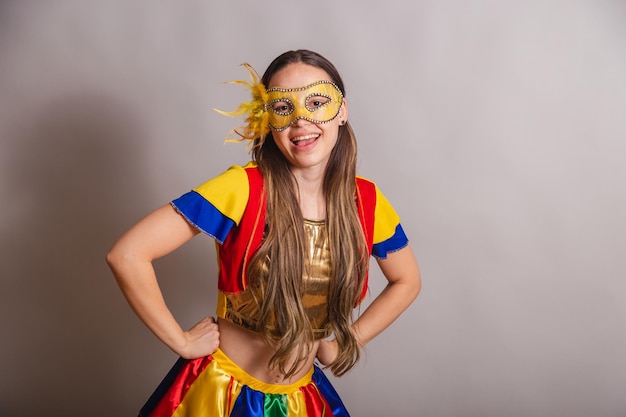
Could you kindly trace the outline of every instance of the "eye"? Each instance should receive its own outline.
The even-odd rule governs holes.
[[[293,112],[293,104],[288,101],[276,101],[271,104],[271,107],[272,111],[280,115],[287,115]]]
[[[306,102],[306,106],[310,111],[314,111],[325,105],[331,101],[330,98],[324,96],[318,95],[314,95],[310,97],[309,97]]]

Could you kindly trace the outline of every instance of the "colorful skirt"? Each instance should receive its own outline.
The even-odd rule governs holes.
[[[268,384],[252,377],[230,360],[222,351],[218,350],[214,354],[193,360],[179,359],[139,413],[140,417],[350,417],[337,393],[321,370],[316,365],[300,380],[290,385]]]

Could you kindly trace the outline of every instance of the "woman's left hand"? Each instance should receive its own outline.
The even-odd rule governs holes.
[[[319,343],[316,357],[323,366],[329,366],[334,362],[338,355],[338,348],[337,343],[335,339],[329,340],[322,339]]]

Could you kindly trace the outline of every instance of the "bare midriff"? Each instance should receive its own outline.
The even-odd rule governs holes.
[[[276,369],[270,368],[269,363],[275,351],[260,335],[257,322],[259,310],[250,288],[245,292],[237,294],[226,294],[225,299],[225,314],[219,319],[220,333],[220,348],[233,362],[250,375],[265,383],[288,385],[297,381],[307,374],[313,365],[320,339],[327,337],[330,330],[327,314],[327,303],[330,279],[330,255],[326,230],[324,221],[304,220],[304,227],[308,242],[309,253],[305,260],[305,267],[308,272],[302,278],[304,282],[304,291],[302,297],[302,303],[312,328],[315,341],[311,344],[308,356],[294,375],[287,379]],[[269,329],[272,329],[273,323],[269,323]],[[286,365],[288,370],[293,362]]]
[[[249,330],[225,320],[219,319],[220,333],[220,349],[236,364],[243,370],[255,378],[263,382],[273,384],[288,385],[297,381],[306,375],[310,370],[313,365],[315,359],[319,340],[312,343],[309,355],[295,374],[287,379],[276,369],[271,369],[269,365],[270,360],[274,353],[274,348],[267,344],[258,333]]]

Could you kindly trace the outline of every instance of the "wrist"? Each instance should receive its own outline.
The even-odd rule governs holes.
[[[186,357],[185,356],[188,350],[189,342],[186,331],[185,333],[182,329],[176,335],[172,336],[166,340],[162,340],[173,352],[182,357]]]

